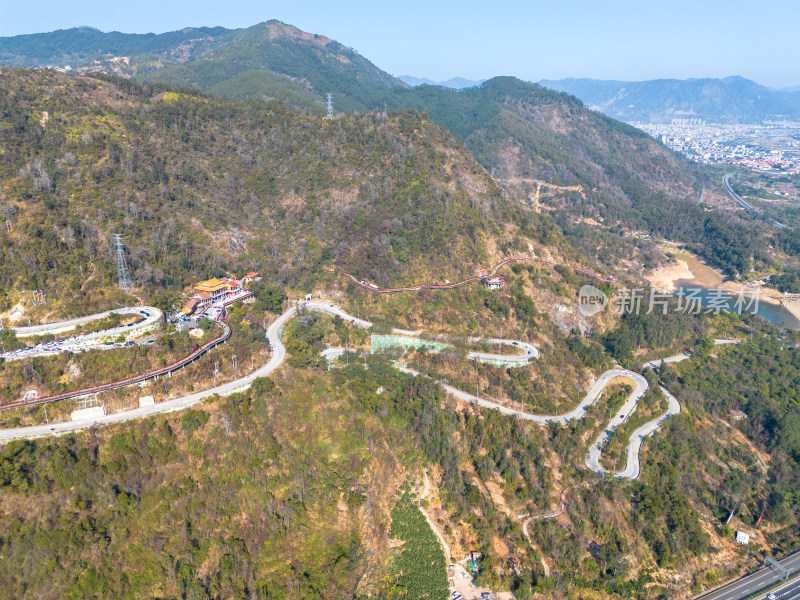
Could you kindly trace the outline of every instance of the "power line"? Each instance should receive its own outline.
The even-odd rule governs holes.
[[[131,290],[133,288],[128,268],[124,255],[124,251],[121,239],[121,234],[114,234],[116,249],[118,272],[119,287],[126,292]]]

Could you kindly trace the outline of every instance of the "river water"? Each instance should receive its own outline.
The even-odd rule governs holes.
[[[744,304],[742,312],[754,312],[775,325],[780,327],[800,330],[800,321],[792,313],[782,306],[766,302],[762,300],[758,302],[756,311],[754,306],[747,308],[747,304]],[[701,286],[691,280],[680,280],[675,283],[679,289],[683,288],[684,294],[688,295],[690,291],[701,290],[695,296],[702,301],[703,306],[708,306],[709,302],[714,303],[716,297],[715,290],[719,288],[709,288]],[[737,296],[736,292],[725,291],[731,296],[728,302],[729,310],[734,310],[734,304]]]

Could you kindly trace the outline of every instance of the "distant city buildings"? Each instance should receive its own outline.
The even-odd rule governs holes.
[[[698,119],[674,119],[671,124],[630,123],[674,150],[701,164],[720,163],[741,166],[762,171],[777,171],[800,172],[800,122],[766,122],[759,124],[710,124]]]

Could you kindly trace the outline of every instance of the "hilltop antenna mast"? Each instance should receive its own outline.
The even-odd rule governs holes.
[[[119,287],[123,290],[127,292],[133,287],[126,261],[125,262],[124,251],[121,239],[121,234],[114,234],[116,249],[118,271]]]
[[[327,95],[326,93],[327,105],[327,118],[333,118],[334,116],[333,112],[332,95],[333,94],[329,93]]]

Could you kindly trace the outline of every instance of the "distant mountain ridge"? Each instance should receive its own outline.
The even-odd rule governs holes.
[[[49,60],[55,55],[79,55],[83,62],[72,70],[100,71],[140,81],[199,89],[222,97],[248,101],[275,98],[300,111],[321,114],[325,93],[332,93],[335,113],[346,113],[398,111],[395,120],[412,111],[427,115],[464,145],[472,155],[517,201],[547,211],[566,231],[586,220],[656,233],[660,236],[699,244],[711,239],[704,254],[730,270],[747,271],[749,257],[759,254],[751,248],[739,248],[746,234],[735,219],[723,229],[717,228],[719,216],[706,214],[697,206],[703,188],[706,202],[715,206],[727,201],[718,183],[641,131],[585,107],[576,97],[511,77],[496,77],[478,86],[457,90],[435,85],[411,86],[383,71],[355,51],[327,37],[306,32],[275,20],[244,29],[187,29],[158,36],[107,35],[87,28],[14,41],[0,40],[0,51],[25,50],[28,60]],[[147,53],[135,55],[96,55],[97,47],[148,49]],[[117,46],[84,44],[85,52],[80,54],[76,38],[95,39],[104,34]],[[586,255],[605,256],[612,265],[616,250],[598,254],[596,243]],[[586,240],[587,231],[574,229],[573,242]],[[736,247],[722,256],[713,249]],[[541,187],[551,190],[543,197]]]
[[[775,118],[800,119],[800,92],[783,90],[776,91],[739,76],[733,76],[720,79],[663,79],[633,82],[570,78],[558,80],[540,80],[540,84],[551,89],[567,92],[579,98],[588,106],[620,120],[660,123],[670,122],[677,118],[697,118],[716,123],[753,123]]]
[[[485,79],[477,80],[472,80],[461,77],[454,77],[444,81],[436,81],[426,78],[421,78],[409,75],[403,75],[397,78],[411,86],[415,87],[421,85],[431,85],[455,89],[463,89],[478,86],[485,82]]]
[[[39,34],[0,38],[0,64],[35,67],[52,66],[63,68],[69,66],[76,73],[98,71],[128,78],[162,82],[178,86],[192,87],[237,100],[266,97],[281,99],[299,107],[319,110],[326,94],[334,91],[337,111],[368,111],[377,96],[387,89],[407,87],[404,83],[381,70],[355,51],[325,36],[308,33],[279,21],[271,20],[245,29],[205,28],[189,28],[161,34],[128,34],[116,32],[105,33],[91,27],[84,27]]]
[[[77,68],[108,55],[127,56],[168,53],[172,49],[185,45],[197,49],[202,46],[198,41],[213,42],[229,34],[233,31],[222,27],[187,28],[161,34],[132,34],[117,32],[104,32],[89,25],[65,30],[0,38],[0,63],[12,66],[26,66],[33,67],[52,66]],[[185,54],[185,59],[189,58],[190,54]]]

